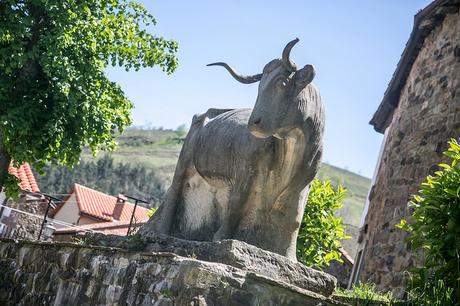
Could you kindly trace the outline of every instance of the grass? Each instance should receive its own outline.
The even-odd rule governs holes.
[[[394,305],[397,301],[394,297],[391,292],[384,293],[377,291],[374,284],[364,284],[360,283],[351,290],[347,290],[337,287],[335,291],[335,295],[341,297],[348,298],[352,305]]]

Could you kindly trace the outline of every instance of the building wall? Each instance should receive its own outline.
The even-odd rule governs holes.
[[[5,201],[6,197],[5,192],[2,190],[0,193],[0,204],[1,204]]]
[[[363,256],[362,271],[360,277],[362,281],[376,283],[378,288],[382,290],[390,288],[399,296],[403,296],[407,269],[419,261],[418,257],[408,250],[404,241],[406,233],[396,228],[395,224],[408,215],[407,203],[412,194],[416,193],[425,177],[438,169],[436,165],[444,160],[441,153],[447,148],[447,141],[451,138],[460,138],[460,16],[458,12],[446,16],[442,24],[436,27],[426,38],[402,90],[398,106],[394,113],[392,121],[388,128],[381,161],[375,183],[369,196],[369,208],[364,227],[368,229],[365,234],[366,248]]]
[[[78,206],[76,196],[74,192],[67,200],[65,204],[58,211],[55,215],[54,218],[55,219],[72,224],[76,225],[80,217],[79,212],[80,212]],[[62,228],[63,226],[64,225],[55,224],[54,226],[57,228]]]
[[[83,225],[96,223],[105,222],[103,221],[97,220],[97,219],[84,216],[81,216],[79,220],[78,221],[77,225]]]

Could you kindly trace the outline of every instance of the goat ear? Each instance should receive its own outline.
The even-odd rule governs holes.
[[[294,77],[295,79],[296,85],[301,88],[303,88],[309,84],[311,83],[315,76],[315,70],[313,66],[309,64],[296,72]]]

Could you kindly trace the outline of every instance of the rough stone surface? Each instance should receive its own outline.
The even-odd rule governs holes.
[[[330,296],[333,292],[336,286],[336,281],[335,277],[317,270],[308,267],[302,264],[275,253],[266,251],[241,241],[233,240],[225,240],[214,242],[203,242],[184,240],[168,236],[156,236],[144,240],[145,244],[141,247],[142,251],[155,252],[170,252],[181,256],[194,258],[205,261],[225,264],[249,272],[269,277],[277,281],[281,281],[325,296]],[[90,234],[87,239],[88,243],[96,245],[114,246],[122,248],[128,248],[126,237],[112,236],[105,236],[98,234]]]
[[[309,291],[271,278],[223,264],[206,262],[169,253],[136,253],[113,248],[101,247],[91,247],[66,243],[41,243],[0,239],[0,305],[209,305],[339,305],[340,303]]]
[[[180,154],[172,184],[168,191],[165,201],[151,219],[140,231],[142,235],[165,234],[189,240],[212,241],[227,239],[237,239],[295,260],[297,235],[303,214],[309,185],[317,173],[321,161],[324,126],[324,112],[321,97],[317,88],[311,83],[315,75],[313,65],[307,65],[299,70],[289,58],[289,53],[298,38],[287,44],[283,52],[283,58],[270,61],[264,68],[262,73],[251,77],[240,76],[225,63],[213,64],[226,67],[235,78],[245,84],[260,81],[257,99],[253,109],[210,109],[205,113],[194,117]]]
[[[36,216],[32,216],[14,211],[11,211],[8,217],[4,216],[0,217],[0,222],[6,225],[8,229],[8,233],[7,236],[11,238],[33,240],[38,238],[38,237],[47,203],[43,200],[35,200],[30,198],[26,192],[23,192],[17,200],[9,199],[6,206],[35,215]],[[37,216],[43,216],[41,218]]]
[[[407,273],[405,271],[418,262],[417,256],[408,249],[404,241],[406,233],[394,226],[403,218],[408,217],[407,203],[411,195],[417,192],[424,178],[438,169],[437,164],[443,161],[442,151],[447,150],[447,141],[451,138],[460,139],[460,57],[457,51],[460,47],[460,13],[456,13],[448,14],[442,23],[433,30],[425,40],[402,90],[399,102],[387,131],[387,136],[378,173],[370,195],[370,205],[366,220],[367,228],[367,247],[365,252],[361,276],[361,280],[376,283],[379,290],[394,288],[393,292],[398,296],[403,296]]]

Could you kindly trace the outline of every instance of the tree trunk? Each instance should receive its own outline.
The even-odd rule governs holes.
[[[0,191],[1,191],[3,187],[8,174],[8,169],[10,162],[11,158],[7,152],[4,146],[3,141],[3,136],[0,130]]]

